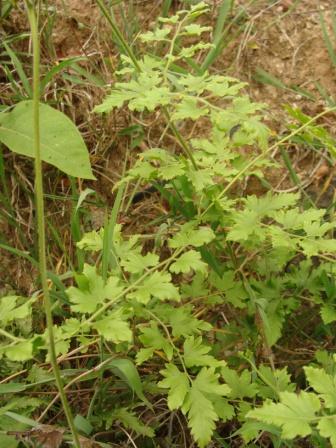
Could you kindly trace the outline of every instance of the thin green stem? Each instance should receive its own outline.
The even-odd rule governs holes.
[[[40,46],[37,19],[35,11],[35,5],[28,0],[25,0],[27,10],[30,24],[33,44],[33,122],[34,142],[35,164],[35,189],[36,203],[37,225],[38,241],[39,263],[40,277],[44,299],[44,304],[49,343],[49,348],[50,360],[55,378],[55,381],[59,392],[66,417],[73,437],[74,446],[77,448],[81,447],[77,431],[74,422],[71,410],[63,387],[63,383],[57,361],[55,346],[55,341],[53,327],[53,322],[52,309],[47,279],[46,247],[44,210],[43,187],[42,165],[41,156],[40,127],[39,107],[40,93]]]
[[[98,5],[101,11],[110,25],[115,39],[120,46],[129,57],[132,61],[137,71],[141,71],[139,64],[136,57],[134,53],[123,36],[121,32],[114,22],[108,10],[104,4],[105,3],[101,0],[95,0]]]
[[[172,131],[174,135],[180,144],[186,155],[190,160],[192,164],[194,169],[197,170],[197,166],[189,146],[172,121],[170,117],[170,115],[166,107],[162,107],[163,113],[166,119],[168,124]]]
[[[1,335],[9,339],[10,339],[15,342],[21,342],[25,340],[25,339],[18,338],[10,333],[6,331],[5,330],[0,328],[0,335]]]

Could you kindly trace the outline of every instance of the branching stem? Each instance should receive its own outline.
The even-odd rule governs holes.
[[[59,392],[66,417],[72,434],[74,446],[77,448],[81,448],[80,442],[73,418],[71,410],[63,387],[63,383],[57,361],[53,324],[52,307],[49,292],[47,277],[46,248],[43,185],[40,133],[40,120],[39,111],[40,89],[40,47],[36,8],[34,3],[27,0],[24,1],[27,9],[31,30],[33,49],[33,121],[34,143],[35,167],[35,186],[36,208],[37,222],[39,265],[40,278],[44,300],[44,305],[48,335],[50,361],[53,371],[57,387]]]

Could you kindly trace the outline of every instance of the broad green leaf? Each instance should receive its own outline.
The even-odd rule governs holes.
[[[171,274],[162,272],[156,271],[148,277],[143,281],[142,285],[138,287],[135,291],[129,294],[128,297],[132,298],[141,303],[147,304],[152,297],[157,298],[160,300],[179,300],[180,296],[177,287],[171,283]]]
[[[170,362],[173,356],[173,347],[169,342],[162,334],[158,328],[157,324],[152,321],[150,327],[142,327],[141,330],[142,333],[139,338],[143,345],[154,350],[163,350],[167,357]]]
[[[137,369],[131,360],[125,359],[115,359],[108,363],[107,368],[111,368],[114,373],[120,378],[126,381],[129,387],[132,389],[139,399],[143,401],[147,406],[151,408],[150,404],[146,398],[143,392],[143,388],[139,374]]]
[[[123,315],[121,310],[116,310],[111,312],[104,318],[95,322],[92,327],[98,331],[98,333],[106,339],[115,343],[126,342],[132,342],[132,332],[128,323]]]
[[[187,403],[184,408],[188,413],[188,425],[195,440],[200,448],[203,448],[207,446],[211,439],[216,426],[215,423],[219,418],[210,399],[207,398],[207,394],[197,389],[198,388],[193,386],[188,394]]]
[[[176,105],[174,113],[172,115],[172,119],[177,121],[178,120],[189,119],[196,120],[203,116],[207,115],[209,113],[209,109],[206,107],[200,107],[197,98],[191,97],[185,97],[181,102]]]
[[[26,389],[26,385],[24,384],[11,382],[9,383],[4,383],[0,384],[0,395],[9,393],[10,394],[20,392],[25,390]]]
[[[244,370],[240,375],[236,371],[225,366],[221,370],[221,374],[223,378],[231,390],[230,391],[229,396],[235,399],[237,398],[241,399],[245,397],[251,398],[255,397],[258,391],[258,388],[256,384],[252,382],[251,374],[248,370]]]
[[[130,252],[126,259],[122,260],[121,264],[125,269],[127,271],[131,273],[135,274],[143,272],[146,268],[154,266],[159,263],[159,259],[158,255],[152,253],[148,253],[144,256],[139,253],[134,252]]]
[[[174,273],[187,273],[192,270],[205,272],[207,268],[207,264],[202,261],[200,253],[194,250],[189,251],[184,253],[170,266],[169,270]]]
[[[97,251],[101,251],[103,248],[103,229],[98,230],[100,231],[93,231],[85,233],[82,239],[78,242],[76,244],[79,249],[83,249],[83,250],[96,252]]]
[[[123,290],[123,287],[119,286],[119,277],[110,276],[105,284],[101,276],[97,274],[96,267],[85,264],[83,271],[83,283],[82,287],[69,287],[66,291],[72,304],[71,310],[82,313],[93,313],[99,305],[100,305],[107,299],[111,301]]]
[[[168,406],[170,410],[179,409],[182,405],[184,401],[190,387],[188,378],[186,373],[182,372],[173,364],[166,364],[165,369],[159,372],[166,378],[161,381],[157,385],[160,387],[169,389],[168,396]]]
[[[74,419],[74,424],[78,431],[88,436],[90,435],[93,429],[93,428],[89,421],[85,418],[79,414],[77,414]]]
[[[281,427],[283,439],[292,439],[298,436],[304,437],[312,433],[311,425],[316,419],[316,413],[321,409],[321,404],[317,396],[313,394],[305,392],[301,392],[299,395],[289,392],[282,392],[280,395],[280,403],[266,403],[261,408],[253,410],[247,413],[246,417],[254,419]]]
[[[202,26],[198,24],[192,23],[194,24],[186,25],[183,29],[183,31],[188,35],[193,35],[200,36],[202,33],[207,32],[212,30],[212,27],[208,26]]]
[[[321,418],[318,423],[317,427],[322,437],[329,438],[332,448],[336,448],[336,416],[334,415],[332,416],[326,416]]]
[[[214,45],[210,43],[206,43],[200,42],[198,44],[192,45],[188,47],[185,47],[179,52],[178,57],[181,58],[192,58],[195,54],[197,52],[203,50],[204,50],[215,47],[214,46]]]
[[[140,365],[152,357],[154,353],[155,349],[151,347],[149,348],[142,348],[137,352],[136,357],[136,364],[139,365]]]
[[[191,221],[181,226],[179,232],[174,235],[174,237],[169,240],[169,246],[172,248],[176,248],[185,247],[189,246],[200,247],[208,243],[214,239],[215,235],[213,231],[210,227],[202,226],[195,228],[197,224]]]
[[[17,440],[15,436],[11,436],[4,434],[0,434],[0,446],[2,446],[8,448],[17,448],[20,442]]]
[[[289,193],[273,194],[269,191],[266,195],[259,197],[252,195],[247,197],[245,201],[247,208],[256,212],[260,216],[267,216],[272,215],[273,212],[282,209],[295,206],[300,197],[300,194]]]
[[[263,365],[258,366],[258,374],[260,379],[258,383],[258,387],[259,391],[258,395],[262,396],[263,398],[267,398],[278,399],[278,393],[286,391],[293,392],[295,389],[295,384],[291,383],[290,375],[287,371],[287,367],[282,369],[278,369],[272,370],[269,366]]]
[[[220,375],[217,373],[215,373],[215,367],[207,368],[203,367],[193,382],[193,386],[205,393],[212,394],[220,396],[228,396],[230,392],[230,388],[228,385],[219,383],[219,379]],[[220,363],[223,365],[223,362]]]
[[[234,406],[231,405],[227,399],[222,397],[217,396],[214,398],[212,398],[212,401],[215,411],[220,419],[225,422],[225,421],[230,420],[235,417],[235,413]]]
[[[13,361],[26,361],[32,358],[33,356],[33,343],[30,339],[26,341],[20,342],[16,344],[5,349],[5,353],[8,358]]]
[[[219,418],[210,397],[214,395],[214,402],[218,397],[227,396],[230,390],[228,386],[218,382],[219,375],[214,372],[214,368],[202,368],[193,382],[182,407],[183,412],[188,414],[188,424],[191,429],[191,433],[198,444],[200,448],[207,446],[211,439],[215,427],[215,423]]]
[[[207,346],[202,343],[202,337],[194,338],[194,336],[190,336],[185,340],[184,345],[184,359],[186,367],[201,366],[212,366],[216,367],[225,365],[225,361],[219,361],[211,355],[207,354],[211,351],[211,347]]]
[[[191,307],[185,306],[183,307],[175,308],[171,308],[171,311],[168,316],[167,319],[172,328],[172,333],[174,337],[186,336],[190,336],[196,333],[200,333],[203,331],[211,331],[212,325],[205,321],[198,319],[192,315],[191,311]]]
[[[0,299],[0,320],[1,324],[5,327],[8,323],[13,321],[13,320],[25,318],[31,315],[31,306],[35,298],[29,299],[23,299],[25,302],[20,305],[16,304],[22,302],[22,297],[16,296],[6,296],[1,298]]]
[[[149,31],[140,35],[140,39],[144,42],[154,42],[163,41],[167,40],[168,35],[171,33],[172,29],[170,27],[166,27],[161,29],[157,29],[153,32]]]
[[[327,374],[325,370],[321,368],[315,368],[307,365],[304,369],[306,377],[310,385],[321,397],[324,401],[326,407],[332,410],[336,409],[336,375],[331,375]]]
[[[40,120],[41,156],[42,160],[55,166],[65,173],[75,177],[79,177],[87,179],[96,179],[92,173],[88,152],[82,137],[76,127],[68,117],[59,111],[45,104],[40,103]],[[33,101],[29,100],[18,103],[12,111],[0,114],[0,141],[6,145],[13,152],[34,158],[33,109]]]
[[[260,215],[256,211],[252,210],[245,209],[244,211],[236,213],[234,217],[235,223],[230,230],[227,235],[227,239],[231,241],[244,241],[248,240],[252,236],[257,236],[262,239],[266,238],[266,232],[260,225]]]
[[[320,313],[324,324],[329,324],[335,321],[336,321],[336,309],[334,306],[327,304],[323,305],[321,307]]]

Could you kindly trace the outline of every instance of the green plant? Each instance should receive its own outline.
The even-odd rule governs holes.
[[[138,36],[145,55],[137,59],[102,3],[98,1],[124,51],[117,81],[96,112],[103,113],[126,107],[144,123],[155,115],[161,131],[156,139],[140,141],[148,147],[138,154],[137,160],[118,184],[115,203],[103,229],[86,233],[76,246],[85,253],[86,263],[70,276],[75,280],[62,292],[56,283],[53,292],[64,293],[53,306],[59,318],[57,327],[52,325],[51,308],[47,309],[54,340],[54,353],[48,349],[47,331],[36,332],[32,324],[39,310],[37,294],[30,299],[8,296],[0,299],[1,347],[5,369],[9,362],[27,363],[29,379],[3,384],[6,393],[14,393],[52,381],[43,368],[29,366],[31,359],[51,361],[57,374],[57,362],[69,361],[73,352],[84,354],[90,348],[93,359],[84,369],[60,370],[60,392],[49,404],[33,401],[24,405],[13,398],[3,405],[0,426],[5,429],[6,422],[17,419],[21,408],[25,416],[20,423],[35,426],[29,415],[44,405],[43,418],[72,385],[91,380],[95,386],[86,415],[78,407],[72,430],[86,437],[113,429],[116,443],[122,443],[123,428],[130,429],[144,446],[163,428],[154,397],[165,395],[172,424],[179,412],[185,415],[193,438],[199,447],[206,447],[212,440],[224,447],[237,442],[257,444],[260,436],[274,446],[291,446],[291,440],[297,437],[320,438],[336,446],[334,422],[335,366],[326,354],[322,368],[311,365],[304,368],[308,385],[314,392],[294,392],[297,387],[306,388],[306,379],[294,382],[288,368],[276,368],[275,349],[281,338],[290,335],[292,322],[307,310],[327,333],[336,320],[336,309],[334,217],[325,209],[303,208],[300,194],[268,192],[259,196],[244,194],[243,183],[252,178],[263,179],[265,169],[275,164],[267,157],[276,147],[310,129],[317,117],[306,119],[287,136],[269,146],[269,130],[263,123],[264,105],[252,102],[243,92],[245,85],[232,77],[176,71],[176,64],[183,67],[187,60],[212,48],[202,37],[211,30],[196,21],[208,9],[202,1],[170,18],[160,18],[158,28]],[[168,204],[167,215],[158,217],[161,225],[154,233],[129,234],[117,220],[131,201],[124,200],[128,192],[147,187],[153,185]],[[8,138],[9,133],[17,134],[17,121],[31,102],[24,102],[0,118],[0,138],[11,149],[19,152],[17,140]],[[39,106],[35,95],[35,121],[39,110],[44,110],[45,144],[41,148],[41,157],[48,162],[51,114],[54,126],[67,121],[47,106]],[[79,157],[83,164],[78,175],[92,180],[86,152],[82,151]],[[44,281],[44,295],[48,295],[45,264],[41,270]],[[166,437],[168,445],[178,444],[170,430]],[[77,135],[71,126],[66,129],[68,138]],[[55,165],[66,171],[56,153]],[[202,139],[195,132],[196,126],[202,127]],[[319,310],[320,318],[314,315],[313,310]],[[161,57],[156,56],[155,49],[160,49]]]

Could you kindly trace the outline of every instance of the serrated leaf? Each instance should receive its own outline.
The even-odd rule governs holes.
[[[214,239],[215,235],[213,231],[210,227],[200,226],[198,228],[194,228],[196,224],[191,221],[181,226],[179,232],[174,235],[174,237],[169,240],[169,246],[172,248],[176,248],[185,247],[189,246],[200,247],[208,243]]]
[[[167,37],[170,33],[172,29],[169,27],[164,27],[166,28],[157,29],[153,31],[149,31],[140,35],[140,39],[144,42],[153,42],[166,41]]]
[[[219,375],[215,373],[214,368],[202,368],[193,383],[188,393],[182,408],[183,412],[188,414],[188,425],[191,429],[191,433],[198,444],[200,448],[205,447],[210,441],[215,427],[215,423],[219,418],[215,410],[215,408],[209,396],[214,395],[216,400],[217,397],[226,396],[230,391],[229,387],[218,382]]]
[[[279,392],[287,391],[292,392],[295,390],[295,384],[291,383],[291,378],[287,371],[287,367],[282,369],[278,369],[272,370],[269,366],[259,365],[258,372],[260,377],[260,381],[258,383],[259,395],[264,398],[268,398],[277,399]]]
[[[182,405],[188,392],[190,387],[189,380],[186,374],[182,372],[173,364],[166,364],[165,369],[160,371],[161,375],[166,378],[162,380],[158,383],[159,388],[160,387],[169,389],[168,396],[168,406],[170,410],[179,409]]]
[[[98,113],[102,113],[109,112],[116,108],[120,108],[123,106],[124,102],[128,101],[134,97],[134,92],[121,90],[113,89],[108,96],[104,99],[103,103],[99,105],[94,108],[94,112]]]
[[[143,281],[142,285],[138,287],[135,291],[129,294],[128,297],[132,298],[140,303],[147,304],[152,297],[158,298],[160,300],[179,300],[180,297],[178,289],[171,282],[171,275],[168,273],[156,271]]]
[[[194,338],[194,336],[191,336],[185,339],[184,346],[184,359],[186,367],[201,366],[212,366],[216,367],[221,366],[226,363],[224,361],[220,361],[208,354],[211,350],[211,347],[207,346],[202,343],[202,337]]]
[[[326,304],[321,306],[320,314],[324,324],[329,324],[336,321],[336,310],[332,305]]]
[[[332,448],[336,448],[336,416],[325,416],[320,419],[318,424],[317,427],[322,437],[329,438]]]
[[[207,268],[207,264],[202,261],[200,253],[194,250],[190,250],[190,251],[183,253],[169,268],[170,271],[174,273],[187,273],[191,271],[191,270],[205,272]]]
[[[97,332],[107,340],[115,343],[126,342],[132,342],[132,332],[128,323],[123,315],[121,310],[116,310],[111,312],[104,318],[94,322],[92,325],[93,328],[97,330]]]
[[[178,57],[181,58],[192,58],[195,54],[196,53],[202,50],[204,50],[215,47],[214,46],[214,45],[210,43],[199,42],[199,43],[192,45],[188,47],[185,47],[179,52]]]
[[[197,98],[191,97],[185,97],[182,101],[175,106],[175,110],[171,118],[176,121],[178,120],[189,119],[196,120],[203,116],[207,115],[209,113],[209,109],[206,107],[200,107]]]
[[[217,75],[219,76],[212,75],[207,83],[207,90],[211,91],[215,95],[219,97],[234,96],[243,88],[247,85],[247,83],[239,82],[233,78]],[[231,85],[229,84],[234,83]]]
[[[143,111],[146,109],[149,111],[153,111],[157,106],[170,104],[170,93],[168,88],[164,86],[160,86],[162,80],[160,74],[156,71],[146,71],[139,74],[138,79],[132,79],[131,81],[123,83],[116,83],[114,88],[110,94],[105,99],[101,105],[95,107],[94,111],[99,113],[108,112],[117,107],[120,108],[127,101],[130,110]]]
[[[159,256],[153,253],[148,253],[144,256],[139,253],[134,252],[130,252],[127,257],[127,258],[121,261],[121,265],[129,272],[135,274],[143,272],[146,268],[154,266],[159,263]]]
[[[213,167],[210,168],[200,169],[196,171],[192,169],[189,170],[187,174],[188,178],[198,193],[204,190],[208,187],[215,184],[213,177],[215,173],[214,172]]]
[[[191,308],[185,306],[175,309],[171,309],[171,313],[168,317],[168,321],[172,328],[172,333],[174,337],[187,336],[193,335],[195,333],[199,333],[203,331],[211,331],[212,325],[205,321],[198,319],[191,314]]]
[[[81,288],[75,287],[69,287],[66,291],[72,304],[71,308],[74,311],[82,313],[93,313],[97,308],[100,305],[107,299],[111,301],[113,298],[118,296],[123,289],[123,287],[119,285],[119,277],[110,276],[105,284],[101,276],[97,274],[95,266],[92,266],[85,264],[83,270],[83,275],[86,285]]]
[[[309,238],[300,240],[300,245],[302,248],[304,253],[307,257],[311,257],[317,255],[321,253],[336,253],[336,239],[307,239]]]
[[[183,29],[184,33],[188,35],[193,35],[200,36],[202,33],[207,32],[212,30],[212,27],[208,26],[202,26],[198,24],[192,23],[194,24],[186,25]]]
[[[24,299],[25,303],[19,304],[17,303],[23,300],[20,296],[7,296],[0,298],[0,322],[4,327],[10,322],[17,319],[22,319],[27,317],[31,315],[31,307],[32,303],[35,299],[34,298],[30,299]]]
[[[151,327],[144,327],[140,329],[142,333],[139,338],[143,345],[154,350],[163,350],[166,355],[168,360],[171,360],[173,355],[173,347],[169,342],[162,334],[158,328],[157,324],[151,321]]]
[[[260,215],[256,211],[247,209],[243,211],[238,213],[234,217],[235,223],[230,230],[227,235],[227,239],[230,241],[245,241],[249,239],[252,235],[256,235],[262,239],[266,238],[266,232],[260,225]]]
[[[136,357],[136,364],[139,365],[140,365],[152,357],[154,353],[154,348],[150,347],[151,348],[142,348],[137,352]]]
[[[224,422],[232,419],[235,415],[235,413],[234,406],[231,405],[228,400],[222,397],[216,396],[212,401],[215,411],[219,418]]]
[[[78,242],[76,244],[79,249],[81,249],[89,251],[93,251],[93,252],[102,250],[103,248],[103,229],[98,230],[100,231],[93,231],[85,233],[81,240]]]
[[[30,340],[26,340],[28,341],[23,341],[16,344],[5,349],[5,353],[8,358],[12,361],[25,361],[30,360],[33,356],[33,342]]]
[[[182,85],[185,91],[190,92],[195,92],[201,94],[206,88],[208,84],[206,77],[206,75],[200,76],[195,76],[191,74],[187,74],[185,77],[181,77],[178,82]]]
[[[195,440],[200,448],[203,448],[207,446],[211,439],[216,426],[215,423],[219,418],[215,411],[214,407],[211,401],[207,398],[205,394],[193,386],[188,395],[188,405],[185,407],[188,412],[188,425]]]
[[[320,368],[315,368],[307,365],[304,369],[306,377],[310,385],[321,397],[324,401],[326,407],[332,410],[336,409],[336,375],[331,375],[327,374],[325,370]]]
[[[40,103],[40,125],[41,157],[43,161],[55,166],[65,173],[77,177],[88,179],[95,179],[91,169],[88,151],[81,135],[76,127],[68,117],[61,112],[45,104]],[[34,148],[33,119],[33,100],[22,101],[15,106],[11,112],[0,114],[0,140],[12,151],[19,154],[34,158],[35,156]]]
[[[280,403],[265,403],[262,408],[255,409],[247,413],[246,417],[258,420],[266,423],[273,424],[281,428],[283,438],[292,439],[298,436],[304,437],[312,433],[311,425],[316,419],[316,413],[320,410],[321,404],[317,396],[313,394],[305,392],[302,392],[298,395],[294,393],[286,392],[282,392],[280,395]]]
[[[221,369],[221,374],[223,378],[231,390],[230,391],[229,396],[236,399],[237,398],[241,399],[245,397],[251,398],[255,397],[258,391],[258,388],[256,384],[252,382],[251,374],[248,370],[244,370],[240,375],[236,371],[226,366]]]
[[[113,420],[119,420],[125,427],[134,431],[139,435],[152,438],[155,434],[152,428],[142,423],[133,412],[131,412],[126,408],[119,408],[114,410],[112,414],[108,417],[106,425],[106,429],[109,429],[112,425]]]

